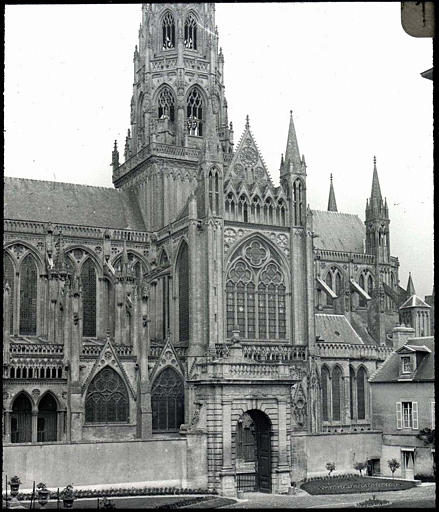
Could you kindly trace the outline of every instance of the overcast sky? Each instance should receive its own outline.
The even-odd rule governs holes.
[[[376,157],[382,192],[389,204],[392,254],[400,258],[400,284],[405,287],[411,270],[417,294],[431,294],[433,279],[433,189],[432,82],[421,77],[420,72],[432,67],[432,42],[430,38],[420,39],[407,35],[401,27],[399,3],[332,3],[298,3],[216,4],[216,21],[225,58],[225,77],[229,116],[234,125],[236,145],[244,128],[245,116],[249,114],[251,128],[274,181],[278,184],[280,156],[285,150],[290,108],[293,110],[300,151],[304,153],[308,167],[308,201],[312,209],[327,209],[329,174],[333,172],[338,211],[358,214],[363,220],[366,197],[370,195],[374,154]],[[133,75],[133,52],[141,19],[141,4],[109,5],[6,5],[5,59],[5,175],[17,177],[105,186],[111,186],[111,153],[114,139],[118,139],[121,155],[129,120]]]

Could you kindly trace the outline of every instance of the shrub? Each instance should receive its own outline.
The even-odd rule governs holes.
[[[387,461],[388,463],[389,469],[391,470],[393,478],[396,470],[400,467],[400,462],[396,459],[394,458]]]
[[[327,462],[326,464],[326,468],[328,471],[328,476],[330,476],[332,472],[336,469],[336,465],[335,462]]]
[[[362,471],[367,467],[367,463],[365,462],[356,462],[353,467],[355,470],[359,471],[360,475],[361,477],[362,475]]]

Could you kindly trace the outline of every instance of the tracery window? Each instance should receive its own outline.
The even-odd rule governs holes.
[[[23,443],[32,441],[32,407],[29,398],[24,393],[20,393],[15,399],[12,406],[11,419],[11,443]]]
[[[128,422],[129,416],[129,403],[127,390],[125,385],[121,378],[115,370],[109,367],[104,367],[94,378],[90,384],[87,393],[85,405],[85,419],[86,423],[108,423],[119,422],[121,423]]]
[[[184,385],[183,380],[173,368],[168,367],[161,371],[153,383],[151,393],[152,415],[152,427],[153,431],[178,431],[181,425],[184,421]]]
[[[164,87],[161,91],[158,97],[158,118],[161,119],[169,118],[172,123],[174,121],[175,111],[174,102],[175,104],[174,96],[169,88],[170,87]]]
[[[322,385],[322,417],[323,421],[329,421],[329,410],[330,412],[329,403],[329,397],[330,399],[329,390],[329,372],[327,368],[323,367],[321,371]]]
[[[15,272],[13,263],[9,255],[4,252],[3,267],[3,278],[4,284],[7,282],[9,286],[9,313],[8,311],[9,319],[9,329],[10,333],[13,333],[13,314],[14,302],[15,280]]]
[[[33,257],[29,253],[23,260],[20,270],[20,334],[27,335],[36,335],[37,317],[37,268]]]
[[[92,337],[96,336],[96,273],[94,265],[91,259],[89,257],[83,265],[81,271],[82,293],[83,305],[82,309],[83,319],[83,336],[87,336]]]
[[[341,380],[342,378],[342,374],[340,369],[337,365],[334,369],[332,373],[332,419],[336,421],[341,421],[341,388],[342,384]]]
[[[243,251],[243,257],[239,258],[231,267],[228,273],[226,284],[227,335],[231,337],[235,324],[239,329],[241,339],[286,339],[286,291],[284,275],[279,266],[274,260],[270,259],[270,252],[264,245],[257,240],[253,240]]]
[[[342,294],[343,286],[343,280],[342,275],[339,269],[334,266],[329,269],[325,277],[325,281],[328,286],[338,297]],[[332,307],[333,303],[333,299],[328,294],[327,299],[327,305]]]
[[[167,11],[164,16],[162,22],[162,49],[167,50],[165,49],[170,49],[175,47],[175,25],[174,18],[171,13]]]
[[[180,248],[178,259],[178,286],[179,308],[179,341],[187,341],[189,338],[189,268],[188,247],[185,241],[183,242]]]
[[[195,17],[191,14],[189,14],[186,19],[185,23],[184,32],[184,44],[185,48],[197,50],[197,23]]]
[[[189,135],[198,136],[203,136],[203,103],[201,94],[197,87],[194,87],[190,93],[187,99],[187,124]]]
[[[366,386],[367,378],[365,369],[361,366],[357,374],[357,405],[358,419],[362,420],[366,419]]]

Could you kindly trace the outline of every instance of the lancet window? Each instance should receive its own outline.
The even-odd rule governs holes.
[[[82,266],[81,272],[82,292],[82,301],[83,305],[82,309],[83,321],[83,336],[93,337],[96,336],[96,273],[94,265],[91,259],[89,257]]]
[[[178,289],[179,307],[178,311],[179,315],[179,341],[187,341],[189,338],[189,254],[187,245],[184,241],[180,248],[177,261]]]
[[[198,88],[194,87],[190,93],[187,99],[187,126],[189,135],[198,136],[203,136],[203,105],[202,96]]]
[[[325,277],[325,281],[328,286],[338,297],[341,295],[343,287],[343,278],[341,272],[338,268],[334,266],[329,269]],[[327,306],[333,306],[333,300],[328,294],[327,299]]]
[[[366,370],[361,366],[357,373],[356,383],[357,385],[357,416],[360,421],[366,419],[366,385],[367,379]]]
[[[37,321],[37,267],[33,257],[29,253],[24,259],[20,268],[20,334],[27,335],[36,335]]]
[[[184,32],[184,48],[190,49],[197,50],[197,23],[195,17],[191,14],[189,14],[186,19],[185,23]]]
[[[85,405],[85,419],[86,423],[111,423],[118,422],[123,423],[128,422],[129,412],[129,403],[127,390],[125,385],[121,378],[115,370],[109,367],[104,367],[94,378],[90,384],[87,393]]]
[[[299,226],[303,225],[303,200],[304,196],[303,191],[303,185],[301,179],[296,179],[293,184],[293,219],[294,225]]]
[[[217,169],[212,169],[209,173],[208,181],[209,187],[209,202],[210,210],[214,213],[219,214],[219,178]]]
[[[8,254],[4,253],[3,266],[3,278],[4,284],[8,283],[9,289],[9,310],[8,312],[9,320],[5,320],[9,322],[9,329],[10,333],[13,333],[14,296],[15,286],[15,272],[13,262]]]
[[[369,296],[372,296],[373,290],[373,278],[371,274],[368,270],[363,270],[359,277],[359,284],[361,288],[367,292]],[[367,305],[367,301],[361,296],[360,295],[359,302],[359,306],[362,307],[366,307]]]
[[[168,119],[172,122],[174,122],[175,114],[175,106],[174,108],[175,101],[174,96],[169,88],[170,87],[164,87],[161,91],[158,97],[158,119]]]
[[[341,413],[342,407],[341,403],[342,395],[341,391],[342,387],[342,372],[338,366],[333,369],[332,375],[332,419],[335,421],[341,421]]]
[[[24,393],[20,393],[15,399],[12,406],[11,419],[11,443],[23,443],[32,441],[32,408],[30,400]]]
[[[330,385],[329,372],[326,367],[322,367],[321,375],[322,385],[322,417],[323,421],[329,421],[330,407]]]
[[[175,47],[175,23],[173,15],[168,11],[164,15],[162,22],[162,50],[170,49]]]
[[[152,417],[152,427],[153,431],[170,432],[178,430],[184,421],[184,385],[183,380],[173,368],[168,367],[161,371],[153,383],[151,393]]]
[[[229,270],[226,283],[227,335],[232,337],[232,332],[237,326],[241,338],[246,339],[273,340],[286,338],[286,294],[285,277],[279,265],[271,258],[269,249],[258,240],[254,240],[244,248],[242,257],[236,260]]]
[[[46,393],[39,402],[38,407],[37,430],[37,442],[48,442],[57,440],[57,404],[54,396],[50,393]]]

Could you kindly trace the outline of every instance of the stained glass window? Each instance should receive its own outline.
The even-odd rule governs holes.
[[[158,119],[170,118],[168,119],[173,122],[175,113],[174,108],[174,97],[169,87],[163,88],[158,97]]]
[[[189,338],[189,269],[188,246],[184,241],[180,248],[178,259],[178,277],[179,299],[179,337],[180,341],[187,341]]]
[[[32,442],[32,407],[29,399],[25,394],[21,393],[13,402],[11,417],[11,443],[17,443]]]
[[[175,47],[175,24],[174,19],[171,13],[168,10],[163,17],[162,26],[162,37],[163,35],[162,44],[162,49],[170,49]]]
[[[4,283],[8,282],[9,288],[9,327],[10,333],[13,333],[13,314],[15,282],[15,275],[14,266],[10,257],[5,252],[3,262],[3,277]]]
[[[341,379],[342,375],[339,367],[335,367],[332,374],[332,419],[336,421],[341,421]]]
[[[106,367],[95,376],[90,385],[87,392],[85,407],[85,419],[86,423],[95,423],[128,422],[129,416],[129,403],[127,389],[121,378],[113,368]]]
[[[329,373],[327,368],[323,367],[321,372],[322,384],[322,417],[323,421],[328,421],[329,419]]]
[[[27,335],[36,335],[37,315],[37,268],[34,259],[29,253],[23,261],[20,270],[20,334]]]
[[[187,124],[189,135],[199,136],[203,135],[202,127],[203,113],[203,103],[201,94],[198,89],[199,88],[194,87],[188,97],[187,102]]]
[[[366,371],[362,366],[357,373],[357,396],[358,418],[360,420],[366,419],[366,398],[365,394],[366,390]]]
[[[92,260],[88,258],[84,264],[83,264],[81,272],[82,289],[83,309],[83,336],[88,336],[92,337],[96,336],[96,272]]]
[[[189,14],[186,19],[184,31],[184,44],[185,48],[197,50],[197,24],[195,19],[193,15]]]
[[[159,373],[152,386],[151,396],[152,410],[152,427],[153,431],[178,431],[179,427],[184,421],[184,384],[182,379],[173,368],[167,367]]]

